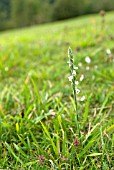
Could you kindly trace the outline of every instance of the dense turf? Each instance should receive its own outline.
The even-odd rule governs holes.
[[[88,169],[92,170],[97,169],[110,170],[114,170],[114,84],[114,23],[113,21],[114,13],[106,14],[104,26],[101,17],[96,15],[84,17],[62,22],[22,29],[5,32],[0,33],[0,168],[3,169],[27,169],[46,170],[51,169],[78,170],[76,169],[84,170]],[[74,105],[71,85],[68,80],[69,72],[67,51],[69,46],[72,48],[74,56],[75,65],[79,67],[77,78],[79,80],[81,75],[84,74],[84,79],[79,84],[80,92],[77,99],[78,105],[80,136],[78,132],[75,119]],[[92,59],[90,63],[86,63],[84,59],[88,56]],[[79,101],[83,95],[87,98],[83,101]]]

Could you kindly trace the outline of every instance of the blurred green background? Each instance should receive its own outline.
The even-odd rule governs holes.
[[[66,0],[0,0],[0,30],[10,29],[12,28],[23,27],[37,24],[49,22],[75,17],[81,15],[99,12],[100,10],[104,10],[108,11],[110,10],[114,10],[114,0]]]

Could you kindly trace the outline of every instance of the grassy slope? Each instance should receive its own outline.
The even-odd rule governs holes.
[[[57,169],[81,169],[109,169],[114,168],[114,157],[113,153],[114,149],[114,137],[113,133],[114,129],[113,125],[114,119],[114,111],[113,107],[114,101],[114,47],[114,24],[113,19],[114,13],[108,13],[106,19],[105,28],[101,30],[101,17],[96,15],[83,17],[71,20],[23,29],[16,30],[0,33],[0,119],[0,168],[27,169]],[[70,45],[73,50],[75,62],[75,66],[82,62],[82,67],[79,67],[78,74],[78,80],[82,73],[85,77],[84,80],[80,83],[79,87],[81,91],[77,99],[84,95],[86,96],[86,100],[83,102],[78,101],[78,110],[80,117],[80,126],[81,138],[78,137],[76,127],[76,123],[74,120],[74,111],[71,96],[72,93],[70,84],[68,81],[69,69],[67,63],[67,50]],[[92,62],[89,64],[90,70],[85,70],[88,65],[85,61],[85,56],[90,56]],[[74,146],[73,141],[77,137],[80,142],[80,146]],[[106,54],[107,49],[111,49],[112,55],[110,56]],[[101,153],[101,155],[87,156],[92,153]],[[24,108],[24,118],[20,114]],[[45,161],[39,159],[42,154],[45,160]],[[99,68],[95,69],[96,65]]]

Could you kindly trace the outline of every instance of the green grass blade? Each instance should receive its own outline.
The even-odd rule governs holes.
[[[17,161],[17,162],[21,162],[19,163],[23,164],[22,160],[19,160],[21,159],[17,156],[16,155],[10,145],[6,142],[5,143],[5,144],[8,150],[13,156]]]
[[[54,151],[57,156],[58,154],[57,147],[55,145],[52,138],[51,137],[49,132],[46,127],[47,126],[43,126],[45,125],[41,122],[40,122],[42,126],[44,131],[50,140],[51,143]]]

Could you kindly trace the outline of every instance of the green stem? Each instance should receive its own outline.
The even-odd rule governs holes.
[[[76,91],[75,84],[75,77],[73,77],[73,81],[72,84],[73,82],[72,86],[73,90],[73,94],[75,106],[75,111],[76,113],[75,118],[77,126],[77,130],[79,130],[78,119],[78,114],[77,101]]]

